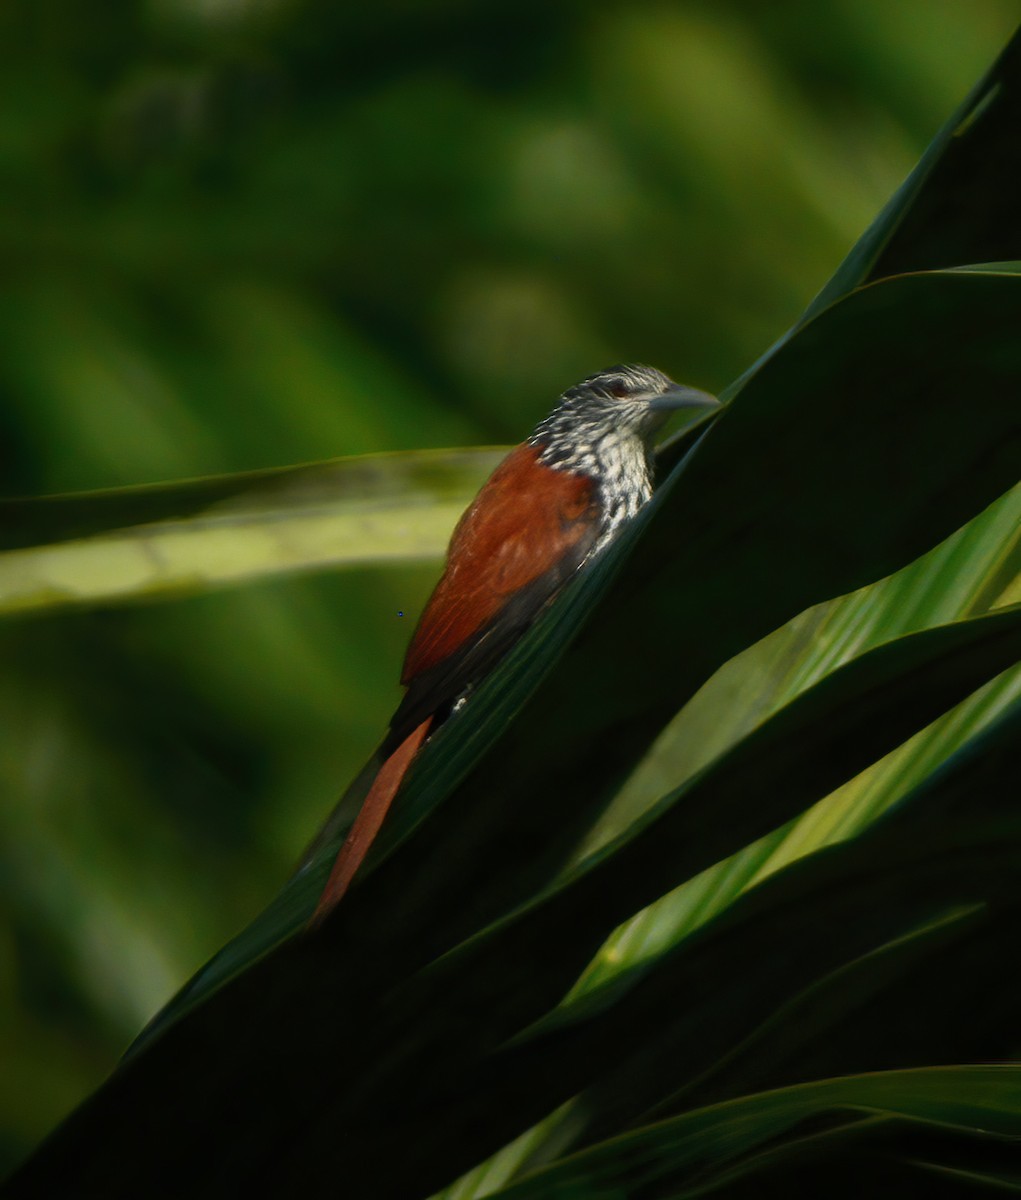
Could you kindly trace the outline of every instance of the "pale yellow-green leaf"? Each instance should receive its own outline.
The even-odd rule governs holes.
[[[20,512],[28,519],[45,508],[49,539],[35,545],[0,551],[0,613],[131,600],[203,590],[280,573],[334,567],[424,560],[442,556],[456,519],[504,452],[486,449],[390,454],[338,460],[296,469],[167,486],[167,509],[188,514],[130,523],[134,500],[146,515],[160,498],[160,488],[129,489],[87,497],[55,497],[24,504]],[[121,525],[64,539],[60,530],[61,503],[80,520],[81,509],[115,499]]]

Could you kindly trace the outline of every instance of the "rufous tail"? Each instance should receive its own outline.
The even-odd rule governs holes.
[[[407,771],[428,733],[432,720],[431,715],[406,738],[382,765],[338,854],[325,888],[321,895],[310,923],[312,927],[317,926],[343,897],[376,837],[394,798]]]

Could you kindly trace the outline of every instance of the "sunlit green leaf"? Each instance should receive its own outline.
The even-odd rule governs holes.
[[[456,520],[503,452],[491,449],[382,455],[289,469],[158,486],[0,504],[5,544],[23,547],[0,550],[0,614],[67,605],[85,605],[202,590],[278,573],[339,566],[437,558],[443,553]],[[28,538],[54,539],[27,546]]]
[[[696,1193],[680,1186],[695,1168],[713,1173],[759,1146],[795,1130],[800,1122],[828,1113],[849,1119],[853,1113],[908,1116],[972,1131],[1016,1135],[1021,1124],[1021,1067],[1014,1064],[901,1071],[831,1079],[733,1101],[632,1132],[585,1152],[497,1194],[515,1200],[594,1195],[623,1198],[632,1194],[638,1180],[648,1196],[678,1196]]]

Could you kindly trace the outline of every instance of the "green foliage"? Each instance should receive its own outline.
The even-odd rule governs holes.
[[[1016,42],[964,104],[802,319],[727,390],[728,411],[662,451],[664,482],[642,520],[555,606],[420,758],[368,873],[322,931],[301,933],[329,862],[329,847],[184,988],[110,1079],[32,1158],[10,1195],[54,1195],[74,1185],[106,1195],[274,1193],[447,1196],[964,1194],[1017,1188],[1018,1080],[1015,1059],[1018,986],[1009,949],[1021,905],[1021,829],[1015,803],[1021,709],[1017,386],[1019,48]],[[468,61],[444,34],[426,71],[410,20],[379,84],[353,66],[337,80],[320,50],[348,19],[322,12],[315,47],[301,42],[310,14],[280,4],[225,20],[203,72],[169,67],[127,73],[94,111],[80,101],[123,49],[75,50],[80,80],[52,89],[51,126],[78,106],[76,153],[60,159],[92,221],[66,225],[61,265],[13,285],[2,315],[23,333],[6,366],[22,407],[15,436],[41,449],[22,488],[102,486],[95,494],[6,502],[0,573],[8,613],[32,603],[41,617],[12,623],[4,771],[28,801],[10,808],[12,912],[38,910],[73,955],[66,993],[130,1026],[179,975],[168,955],[199,950],[193,914],[221,913],[245,828],[276,847],[261,869],[276,873],[312,823],[272,816],[271,795],[321,810],[326,766],[300,767],[344,727],[371,740],[385,720],[372,602],[341,578],[203,594],[226,581],[383,557],[365,520],[418,521],[408,558],[435,550],[484,455],[395,456],[117,491],[113,483],[455,437],[472,422],[450,399],[460,391],[519,437],[514,398],[555,368],[568,379],[610,358],[645,357],[698,382],[759,351],[762,317],[738,320],[745,288],[760,288],[773,324],[871,204],[857,172],[813,135],[810,112],[768,73],[769,59],[728,10],[594,9],[586,20],[516,10],[499,47]],[[725,288],[731,230],[747,231],[740,283],[713,339],[693,336],[710,286]],[[387,355],[365,348],[433,299],[434,352],[415,333]],[[186,51],[201,24],[158,4],[137,27]],[[282,133],[274,69],[250,49],[261,41],[294,70],[292,135]],[[797,74],[811,63],[781,15],[756,29]],[[543,57],[569,49],[600,84],[582,102]],[[30,1072],[37,1113],[72,1100],[73,1074]],[[729,213],[672,205],[697,175],[718,179]],[[841,5],[814,54],[836,61],[861,18]],[[488,205],[506,258],[473,259],[468,239]],[[426,24],[486,47],[481,18],[437,10]],[[547,104],[530,110],[499,63],[550,80]],[[189,602],[90,613],[97,601],[140,602],[167,588],[195,592]],[[369,15],[345,30],[361,55],[385,36]],[[153,829],[115,854],[96,812],[114,827]],[[231,895],[238,918],[267,890],[251,878]],[[107,674],[134,683],[132,711],[109,700]],[[100,238],[114,272],[97,284],[85,268]],[[118,578],[118,555],[141,548],[155,563]],[[683,287],[662,267],[665,246],[694,272]],[[413,182],[422,199],[410,224],[395,200]],[[86,858],[110,880],[88,905]],[[287,236],[266,237],[286,186]],[[291,759],[251,747],[299,739]],[[163,668],[154,684],[134,664],[147,654]],[[22,986],[50,995],[16,954]],[[199,195],[202,220],[185,221],[182,200]],[[78,454],[57,465],[57,429]],[[823,165],[840,185],[817,202]],[[46,112],[26,107],[42,147]],[[328,139],[336,169],[315,170]],[[359,237],[326,236],[346,218]],[[197,346],[224,347],[200,367]],[[406,628],[389,623],[394,656]]]
[[[0,610],[3,614],[203,590],[282,572],[432,558],[443,554],[454,522],[502,456],[500,452],[478,450],[384,455],[182,483],[0,503],[0,514],[9,518],[8,536],[28,545],[0,552]]]

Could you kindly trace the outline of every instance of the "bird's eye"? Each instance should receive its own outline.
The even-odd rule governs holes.
[[[626,398],[630,393],[628,386],[624,380],[617,379],[608,383],[606,387],[607,392],[613,397],[621,399]]]

